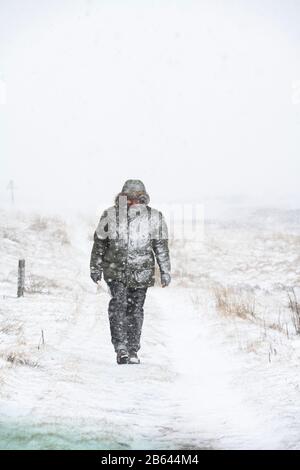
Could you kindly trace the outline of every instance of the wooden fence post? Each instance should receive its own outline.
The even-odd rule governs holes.
[[[23,259],[21,260],[19,260],[18,269],[18,287],[17,296],[19,297],[24,296],[25,278],[25,260]]]

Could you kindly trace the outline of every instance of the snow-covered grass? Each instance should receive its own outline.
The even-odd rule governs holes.
[[[296,334],[300,334],[300,303],[294,288],[290,291],[292,292],[288,292],[289,303],[288,306],[292,313],[292,317],[295,330]]]
[[[178,240],[171,243],[173,282],[166,290],[156,286],[149,290],[146,303],[140,366],[117,366],[110,339],[107,314],[108,292],[104,289],[97,290],[89,278],[89,259],[93,234],[97,221],[89,216],[68,216],[65,220],[40,214],[0,211],[0,448],[109,448],[113,449],[160,448],[190,449],[195,448],[239,449],[254,448],[300,449],[299,369],[300,365],[299,305],[300,293],[300,225],[299,211],[264,210],[244,212],[232,219],[206,220],[204,240],[202,244]],[[26,289],[24,298],[16,298],[17,263],[20,258],[26,259]]]

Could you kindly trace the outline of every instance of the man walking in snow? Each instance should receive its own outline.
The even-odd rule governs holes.
[[[144,185],[140,180],[127,180],[124,185],[122,191],[116,198],[114,206],[104,211],[94,235],[94,242],[91,255],[90,266],[91,278],[95,283],[99,283],[103,274],[111,293],[111,297],[108,310],[112,342],[116,352],[118,364],[136,364],[140,362],[137,353],[140,348],[140,340],[144,313],[143,308],[148,287],[153,286],[155,279],[155,258],[159,267],[162,287],[168,286],[171,281],[167,226],[161,212],[149,207],[149,198]]]

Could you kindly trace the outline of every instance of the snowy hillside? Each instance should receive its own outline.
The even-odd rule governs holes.
[[[300,391],[300,228],[299,211],[254,210],[230,220],[207,219],[203,244],[175,240],[170,244],[174,279],[170,287],[162,290],[158,285],[150,290],[146,302],[140,366],[117,366],[110,338],[107,311],[109,296],[104,285],[98,291],[89,278],[89,259],[93,234],[97,221],[90,217],[74,216],[66,220],[34,214],[0,211],[0,449],[29,448],[168,449],[237,449],[260,448],[300,449],[300,411],[298,406]],[[17,263],[20,258],[26,259],[26,290],[24,298],[16,298]]]

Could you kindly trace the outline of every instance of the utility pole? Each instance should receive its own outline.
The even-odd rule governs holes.
[[[14,206],[15,200],[14,189],[15,191],[14,181],[12,180],[10,180],[9,185],[8,183],[7,189],[10,190],[11,196],[11,202],[12,206]]]

